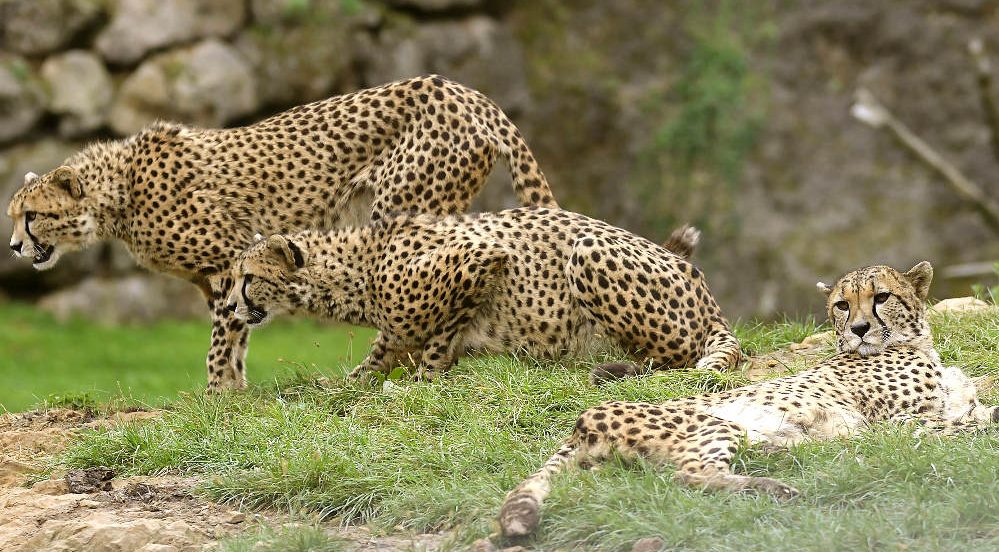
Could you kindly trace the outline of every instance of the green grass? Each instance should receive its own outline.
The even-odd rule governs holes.
[[[546,459],[570,429],[578,411],[608,398],[655,401],[740,384],[740,377],[696,371],[661,373],[595,388],[586,382],[587,363],[542,363],[508,357],[468,358],[440,381],[427,384],[396,382],[384,389],[350,385],[338,379],[321,384],[304,372],[258,384],[245,394],[219,397],[185,396],[158,420],[89,432],[60,458],[62,466],[111,466],[127,474],[174,472],[204,475],[203,492],[216,500],[310,512],[345,522],[368,522],[384,530],[452,530],[457,549],[496,530],[493,521],[504,494]],[[628,550],[637,538],[660,535],[672,550],[987,550],[999,548],[999,439],[991,433],[945,438],[911,436],[911,429],[884,426],[857,439],[806,444],[778,454],[749,450],[739,454],[739,471],[783,479],[804,492],[794,503],[778,504],[767,498],[705,493],[677,486],[670,472],[643,465],[612,464],[601,471],[557,477],[538,535],[526,545],[539,548]],[[973,375],[996,375],[999,367],[999,315],[935,318],[935,333],[945,363],[962,365]],[[787,322],[774,325],[739,324],[738,332],[749,348],[760,354],[807,334],[815,325]]]
[[[326,534],[319,528],[311,526],[299,526],[295,527],[284,527],[279,529],[265,528],[248,531],[222,541],[218,549],[221,552],[341,552],[348,549],[342,541]]]
[[[19,411],[44,402],[56,405],[92,404],[122,397],[129,401],[157,405],[177,398],[179,391],[201,392],[205,384],[205,358],[209,343],[210,325],[208,321],[163,322],[148,326],[126,327],[102,327],[82,319],[61,323],[44,313],[25,305],[7,303],[0,306],[0,379],[0,410]],[[247,377],[252,381],[266,381],[299,366],[334,373],[364,356],[373,331],[326,326],[306,321],[280,321],[251,334]]]

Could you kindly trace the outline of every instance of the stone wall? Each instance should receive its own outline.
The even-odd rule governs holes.
[[[692,221],[706,230],[699,258],[723,307],[734,316],[771,315],[776,311],[815,312],[821,302],[812,284],[868,262],[904,265],[926,258],[938,266],[999,258],[999,245],[973,212],[888,138],[848,118],[852,93],[859,84],[870,87],[916,130],[973,176],[999,191],[989,178],[996,171],[963,46],[969,37],[980,36],[999,53],[997,2],[981,0],[808,1],[720,2],[640,0],[111,0],[0,0],[0,197],[5,202],[28,169],[40,173],[54,167],[87,141],[125,136],[160,117],[211,127],[250,123],[289,106],[415,74],[437,72],[484,91],[519,123],[564,205],[661,240],[673,224]],[[128,255],[109,245],[63,259],[56,270],[38,275],[11,259],[0,257],[0,287],[9,295],[36,295],[93,274],[112,275],[131,271]],[[491,210],[512,204],[506,175],[498,174],[476,205]],[[933,291],[940,297],[965,292],[969,282],[939,280]],[[0,216],[0,235],[9,235],[11,221]]]

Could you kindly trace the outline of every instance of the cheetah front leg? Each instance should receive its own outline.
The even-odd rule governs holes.
[[[209,295],[207,299],[211,314],[212,327],[210,348],[206,360],[207,366],[208,392],[213,393],[225,390],[240,390],[246,388],[245,367],[245,359],[250,331],[246,323],[236,318],[233,312],[227,308],[226,301],[233,283],[230,277],[215,277],[208,280]]]
[[[708,424],[682,438],[673,448],[679,457],[674,459],[678,466],[676,474],[678,480],[689,486],[710,490],[720,490],[730,492],[753,492],[771,496],[778,500],[788,500],[794,498],[800,494],[798,490],[776,479],[735,474],[731,469],[731,462],[746,433],[740,426],[714,417],[709,417],[714,425]]]
[[[399,345],[395,337],[385,332],[379,332],[372,343],[371,349],[365,359],[348,374],[348,380],[358,380],[366,374],[378,373],[387,374],[402,361],[406,359],[408,349]]]

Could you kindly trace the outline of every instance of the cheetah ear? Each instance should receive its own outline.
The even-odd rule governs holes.
[[[816,288],[821,292],[827,296],[831,293],[833,288],[827,284],[820,282],[816,282]]]
[[[914,266],[903,275],[914,287],[917,295],[921,300],[925,300],[928,296],[929,290],[933,275],[933,269],[931,264],[927,261],[922,261]]]
[[[56,186],[65,191],[73,198],[77,200],[83,198],[83,189],[74,169],[67,166],[60,166],[53,172],[52,181]]]
[[[38,174],[28,171],[30,172],[25,173],[23,183],[23,185],[27,185],[31,183],[33,181],[38,178]]]
[[[281,235],[273,235],[267,238],[266,245],[270,250],[282,257],[288,266],[297,270],[305,266],[306,257],[302,249],[292,241]]]

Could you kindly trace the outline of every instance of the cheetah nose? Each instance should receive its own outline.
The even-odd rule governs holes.
[[[19,243],[11,243],[10,246],[11,250],[16,253],[20,252],[22,244],[22,242],[17,242]]]
[[[869,322],[861,322],[863,323],[858,323],[851,326],[851,331],[859,337],[864,337],[868,332],[871,326]]]
[[[231,313],[235,313],[237,308],[237,304],[235,303],[231,303],[227,305],[226,304],[225,310],[226,312]]]

